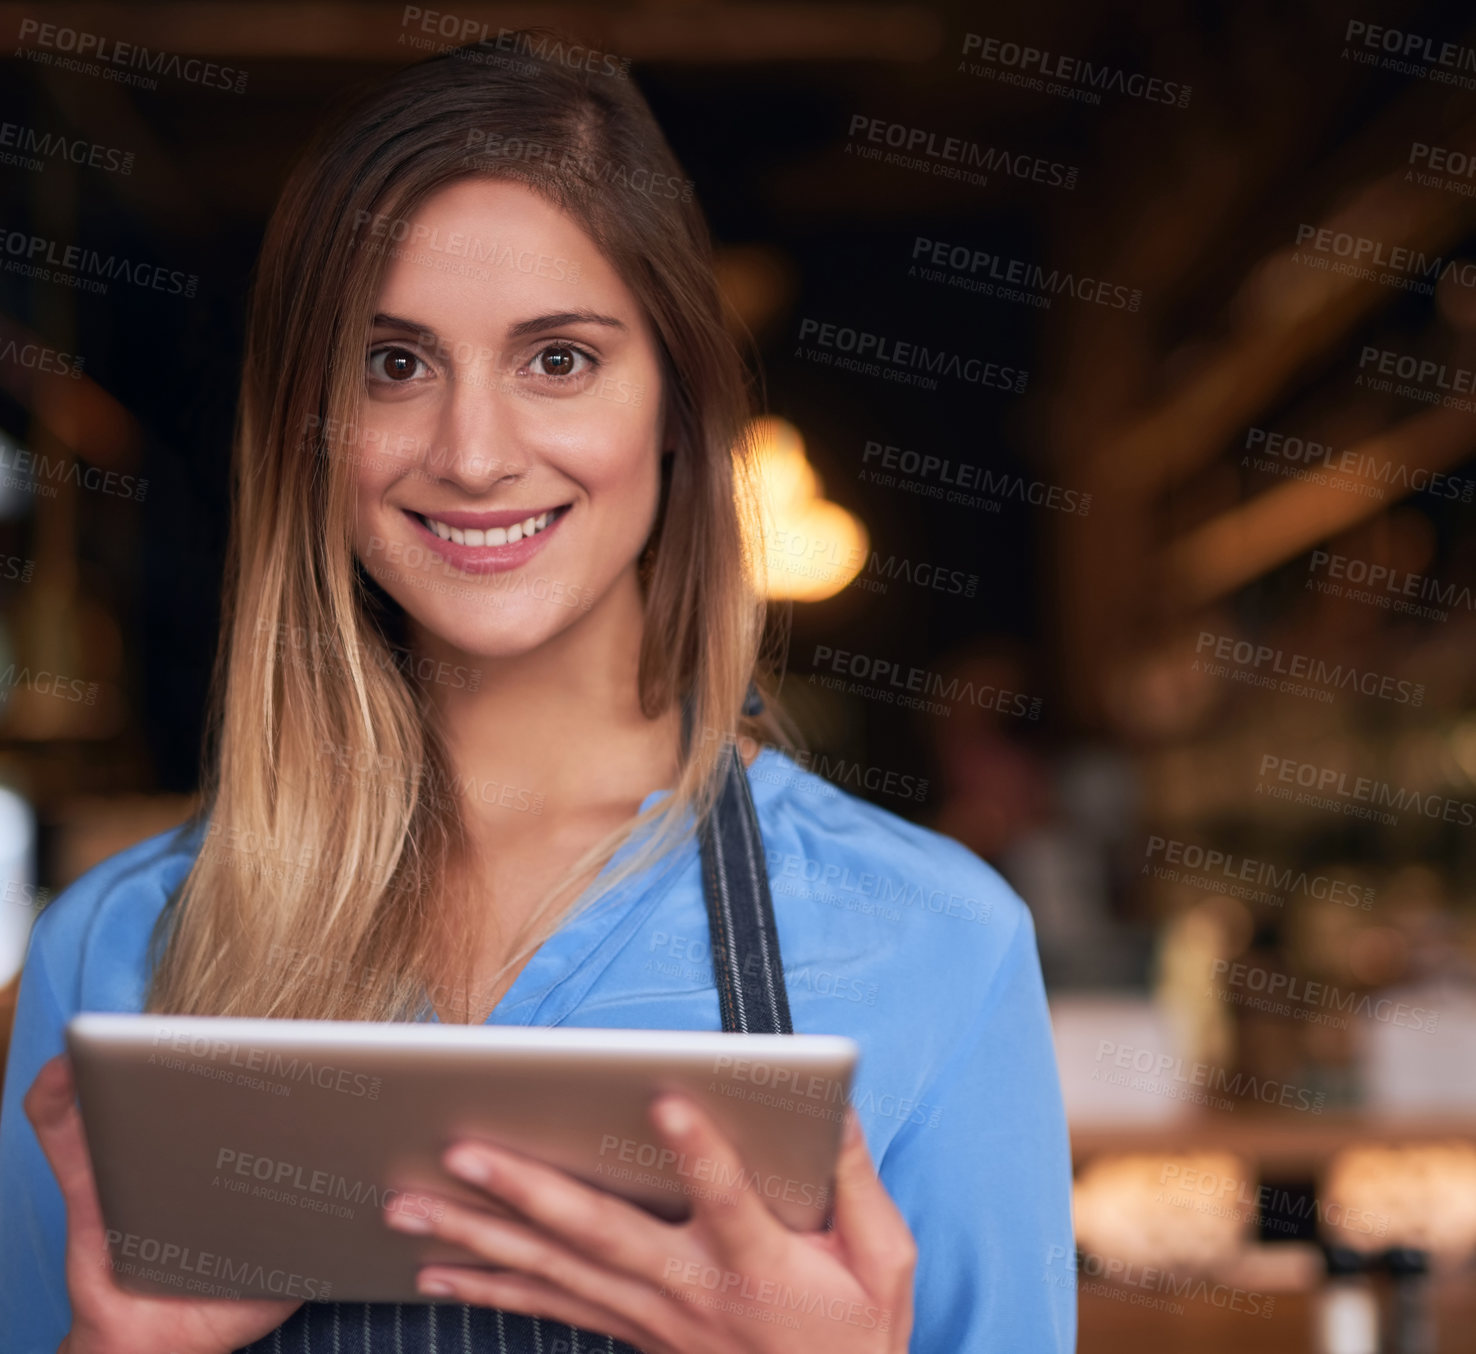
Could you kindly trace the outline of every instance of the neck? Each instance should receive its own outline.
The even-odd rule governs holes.
[[[457,781],[472,786],[471,804],[481,806],[475,815],[494,830],[499,822],[513,829],[533,803],[557,819],[622,805],[632,814],[645,794],[675,785],[679,768],[680,711],[674,709],[651,721],[641,712],[637,681],[644,608],[633,568],[616,583],[599,605],[532,652],[494,660],[465,652],[411,621],[411,641],[416,654],[480,672],[478,687],[471,691],[433,682],[426,686],[439,715]]]

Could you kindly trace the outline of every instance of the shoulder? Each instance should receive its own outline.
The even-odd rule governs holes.
[[[41,910],[33,925],[26,966],[40,965],[61,1001],[71,1001],[78,1009],[95,1001],[121,1000],[127,992],[141,991],[143,958],[153,928],[171,892],[186,873],[199,848],[202,826],[188,822],[139,842],[95,865],[66,887]]]
[[[1024,929],[1034,945],[1030,914],[1021,897],[997,871],[961,843],[843,789],[777,749],[766,748],[749,768],[756,803],[764,829],[769,872],[776,886],[776,909],[783,910],[786,898],[821,904],[832,928],[837,914],[850,919],[850,929],[896,951],[898,958],[923,962],[943,980],[956,973],[973,990],[986,985]],[[889,773],[840,765],[820,768],[847,784],[852,778],[867,788]],[[892,792],[920,796],[904,782]]]

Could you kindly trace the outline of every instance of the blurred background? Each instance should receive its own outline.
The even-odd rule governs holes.
[[[0,5],[0,887],[0,976],[7,1015],[30,923],[51,896],[103,857],[180,821],[192,807],[221,582],[228,456],[248,281],[265,222],[293,155],[333,97],[464,39],[537,23],[627,60],[710,216],[725,290],[763,374],[774,522],[765,544],[784,655],[781,698],[807,739],[812,770],[965,843],[1004,872],[1034,912],[1077,1160],[1077,1255],[1041,1258],[1042,1282],[1080,1281],[1081,1350],[1476,1350],[1476,189],[1476,25],[1459,6],[1186,6],[1041,3],[1016,13],[957,3],[415,5],[217,3]],[[168,54],[153,71],[117,44]]]

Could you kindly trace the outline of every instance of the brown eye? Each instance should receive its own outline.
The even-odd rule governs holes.
[[[574,370],[576,354],[572,348],[555,346],[541,351],[539,359],[542,374],[555,377],[569,376]]]
[[[405,383],[414,379],[424,365],[423,361],[411,351],[397,347],[384,347],[372,351],[369,355],[369,370],[372,377],[384,382]]]
[[[386,376],[393,380],[405,380],[415,375],[415,365],[418,360],[414,355],[403,349],[393,349],[386,353],[384,367]]]

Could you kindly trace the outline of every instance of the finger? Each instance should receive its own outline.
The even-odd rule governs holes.
[[[742,1252],[752,1258],[756,1248],[776,1243],[789,1233],[751,1187],[744,1161],[707,1113],[688,1097],[670,1092],[658,1098],[651,1108],[651,1119],[670,1147],[678,1153],[683,1187],[692,1203],[694,1223],[708,1230],[729,1259]]]
[[[909,1312],[917,1250],[908,1225],[881,1182],[872,1160],[857,1111],[848,1105],[846,1125],[836,1168],[834,1203],[834,1228],[852,1272],[867,1290],[894,1307],[904,1302]]]
[[[449,1149],[442,1162],[453,1175],[489,1194],[490,1201],[511,1209],[538,1231],[584,1257],[634,1278],[655,1281],[677,1242],[678,1230],[634,1204],[580,1181],[562,1170],[486,1143],[462,1142]]]
[[[449,1200],[443,1195],[418,1191],[401,1191],[384,1203],[383,1210],[387,1221],[392,1218],[440,1218]],[[483,1192],[476,1200],[459,1199],[464,1204],[468,1204],[495,1216],[515,1221],[523,1220],[518,1212],[510,1206]],[[423,1230],[416,1227],[412,1220],[403,1224],[403,1230],[410,1231]]]
[[[636,1325],[641,1315],[649,1316],[659,1301],[652,1285],[591,1261],[532,1225],[496,1217],[478,1209],[444,1201],[431,1217],[413,1219],[403,1214],[385,1219],[398,1229],[434,1234],[438,1239],[451,1242],[492,1265],[509,1269],[541,1282],[546,1288],[601,1312],[601,1319],[618,1319]],[[461,1268],[450,1272],[484,1278],[478,1271]]]
[[[105,1231],[80,1111],[76,1102],[75,1081],[69,1056],[62,1052],[43,1065],[23,1099],[23,1106],[56,1179],[66,1207],[70,1252],[96,1257],[100,1263],[106,1261]]]
[[[560,1289],[539,1278],[519,1273],[486,1273],[446,1266],[425,1266],[417,1277],[423,1293],[448,1296],[466,1304],[490,1307],[556,1321],[614,1337],[622,1342],[650,1350],[661,1337],[657,1331],[640,1327],[617,1314]],[[426,1284],[441,1284],[441,1288],[426,1288]]]

